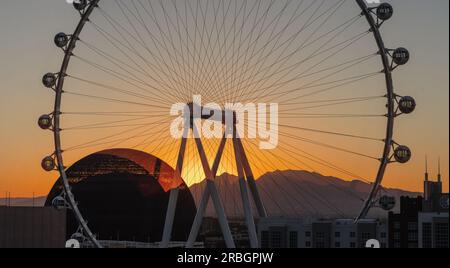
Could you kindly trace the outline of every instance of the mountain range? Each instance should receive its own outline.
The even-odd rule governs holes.
[[[371,188],[371,184],[360,180],[347,181],[334,177],[329,177],[314,173],[303,171],[286,170],[288,171],[276,171],[264,174],[256,181],[261,197],[269,216],[286,217],[336,218],[354,218],[361,208]],[[236,176],[225,173],[216,178],[216,184],[227,215],[232,218],[241,218],[243,214],[239,182]],[[37,197],[33,198],[13,198],[9,201],[11,206],[43,206],[47,197]],[[393,211],[399,211],[399,196],[418,196],[422,193],[410,192],[398,189],[388,189],[384,188],[381,194],[395,197],[398,203]],[[190,186],[193,197],[198,205],[206,185],[206,181]],[[378,208],[373,208],[368,217],[383,218],[387,217],[387,212]],[[215,210],[210,200],[207,209],[206,216],[215,216]],[[0,201],[0,206],[5,205],[6,201],[3,197]],[[253,213],[257,212],[252,201]]]
[[[288,171],[276,171],[264,174],[256,182],[264,205],[269,216],[286,217],[336,218],[354,218],[361,209],[364,201],[371,189],[371,184],[359,180],[347,181],[334,177],[323,176],[319,174],[303,171],[286,170]],[[225,173],[216,178],[216,184],[228,217],[242,217],[243,211],[238,177]],[[410,192],[398,189],[388,189],[384,188],[381,194],[395,197],[397,201],[396,206],[393,211],[399,212],[399,201],[401,196],[418,196],[422,193]],[[197,201],[201,199],[201,195],[207,182],[204,181],[191,187],[191,191]],[[367,217],[382,218],[387,217],[387,212],[379,208],[373,208]],[[215,210],[210,200],[207,210],[206,216],[215,216]],[[256,209],[252,201],[252,207],[254,214]]]

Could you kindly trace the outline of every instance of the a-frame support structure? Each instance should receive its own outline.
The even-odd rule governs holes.
[[[226,142],[230,139],[226,128],[221,141],[212,167],[210,167],[201,138],[194,138],[206,179],[206,184],[190,233],[186,246],[188,248],[193,247],[198,235],[207,207],[209,201],[211,198],[216,211],[221,229],[227,248],[235,248],[235,244],[231,232],[222,202],[214,180],[215,180],[225,147]],[[233,120],[232,133],[232,139],[241,195],[244,211],[246,224],[248,229],[251,248],[258,248],[258,242],[255,223],[249,196],[251,194],[255,203],[259,217],[263,218],[268,216],[261,200],[256,184],[250,164],[247,157],[241,140],[238,136],[236,130],[235,120]],[[170,243],[179,191],[179,189],[171,189],[162,240],[160,247],[167,248]],[[181,142],[175,175],[181,177],[187,142],[187,135],[184,135]],[[194,134],[197,130],[195,124],[190,125]],[[184,130],[189,132],[189,129]]]

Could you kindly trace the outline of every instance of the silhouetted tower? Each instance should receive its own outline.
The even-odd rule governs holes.
[[[439,157],[438,164],[438,184],[439,182],[442,186],[442,182],[441,169],[441,160]]]
[[[424,187],[424,210],[427,211],[435,211],[439,206],[440,199],[442,195],[442,178],[440,168],[440,159],[438,162],[438,170],[437,181],[432,181],[429,179],[428,166],[428,159],[426,158],[425,168],[426,168],[425,174]]]
[[[425,156],[425,171],[424,188],[424,199],[427,200],[428,196],[427,197],[428,191],[429,176],[428,169],[428,156]]]

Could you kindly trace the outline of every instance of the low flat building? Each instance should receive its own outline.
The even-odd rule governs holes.
[[[0,248],[61,248],[65,247],[66,237],[66,210],[62,210],[58,211],[51,207],[0,207]]]
[[[375,239],[379,241],[381,247],[387,247],[387,228],[386,223],[373,219],[362,220],[356,224],[353,219],[318,220],[287,218],[267,218],[259,220],[258,227],[258,236],[261,248],[365,248],[368,240]]]
[[[449,248],[449,213],[443,213],[437,212],[435,213],[424,212],[418,214],[418,239],[420,248]]]

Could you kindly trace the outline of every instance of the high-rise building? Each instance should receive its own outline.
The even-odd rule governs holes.
[[[436,181],[430,181],[428,173],[428,164],[426,164],[426,170],[424,184],[424,189],[423,212],[448,212],[448,193],[446,194],[442,192],[443,188],[442,187],[442,178],[440,168],[440,160],[438,166],[438,175]]]
[[[419,196],[415,198],[407,197],[401,197],[400,204],[400,213],[389,212],[388,216],[389,238],[389,247],[394,248],[418,248],[419,244],[418,237],[418,215],[420,211],[422,211],[423,198]]]
[[[428,170],[428,161],[426,160],[423,197],[418,197],[414,198],[408,197],[401,197],[400,206],[400,213],[397,214],[392,212],[389,213],[389,247],[396,248],[449,248],[449,242],[448,237],[449,231],[448,210],[449,208],[448,203],[449,197],[448,193],[442,193],[442,178],[440,170],[440,162],[439,164],[437,181],[430,181]]]

